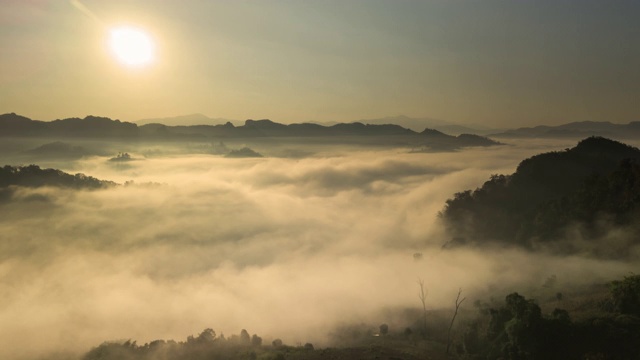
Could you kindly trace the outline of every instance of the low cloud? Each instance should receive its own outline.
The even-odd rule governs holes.
[[[134,339],[141,343],[161,338],[180,340],[207,327],[229,335],[245,328],[268,339],[278,337],[289,343],[313,341],[322,344],[333,326],[340,322],[381,321],[381,310],[396,307],[419,307],[416,280],[422,278],[428,289],[428,307],[436,308],[450,303],[461,286],[469,297],[482,296],[495,287],[513,290],[540,285],[549,275],[557,275],[559,283],[610,279],[631,270],[633,264],[530,254],[513,250],[478,251],[474,250],[445,251],[440,248],[446,240],[436,216],[452,193],[479,186],[493,173],[512,173],[521,159],[549,149],[562,149],[565,144],[522,143],[510,146],[467,150],[458,152],[409,154],[390,150],[343,152],[340,157],[320,154],[305,158],[230,159],[203,155],[180,155],[135,161],[126,168],[116,168],[104,158],[88,158],[69,166],[69,170],[120,183],[134,179],[134,185],[91,191],[77,191],[48,188],[18,189],[9,202],[0,204],[0,358],[30,358],[65,350],[82,353],[106,340]],[[416,252],[424,254],[418,262],[412,258]]]

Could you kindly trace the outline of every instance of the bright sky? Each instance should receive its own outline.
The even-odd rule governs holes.
[[[513,127],[587,120],[621,122],[640,120],[640,1],[566,0],[510,1],[437,0],[431,1],[385,0],[255,0],[251,1],[159,0],[90,0],[80,1],[94,16],[89,16],[65,0],[3,0],[0,12],[0,113],[14,112],[36,119],[47,120],[92,114],[125,120],[199,113],[231,119],[268,118],[278,122],[343,121],[399,115],[436,118],[453,122]],[[110,28],[124,24],[144,30],[154,43],[154,58],[148,65],[130,67],[117,60],[108,46]]]

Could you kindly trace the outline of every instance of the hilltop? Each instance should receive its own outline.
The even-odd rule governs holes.
[[[113,120],[105,117],[87,116],[83,119],[75,118],[60,119],[48,122],[44,121],[34,120],[12,113],[0,115],[0,136],[5,137],[57,137],[72,138],[76,137],[95,138],[134,138],[138,136],[138,127],[134,124],[117,120]]]
[[[446,246],[467,244],[480,245],[500,245],[524,247],[530,249],[550,249],[556,252],[569,254],[584,253],[599,257],[621,257],[632,256],[631,248],[639,244],[640,229],[634,220],[640,210],[640,150],[619,142],[600,137],[590,137],[579,142],[574,148],[537,155],[521,162],[512,175],[494,175],[479,188],[456,193],[453,198],[447,201],[441,217],[453,240]],[[625,229],[613,234],[610,229]]]
[[[12,166],[6,165],[0,168],[0,189],[12,186],[31,187],[39,187],[46,186],[63,187],[79,189],[94,189],[103,188],[115,185],[115,182],[100,180],[96,178],[79,173],[74,175],[55,169],[43,169],[36,165],[20,166]]]

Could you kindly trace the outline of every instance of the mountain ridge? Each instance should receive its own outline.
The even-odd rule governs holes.
[[[64,138],[75,137],[151,140],[171,140],[204,141],[212,139],[286,137],[327,137],[338,141],[349,142],[348,137],[396,137],[403,140],[397,142],[413,147],[420,146],[433,149],[450,150],[468,146],[488,146],[500,144],[487,138],[472,134],[457,137],[439,132],[437,142],[431,131],[419,133],[395,124],[372,125],[358,122],[350,123],[341,123],[330,126],[308,123],[281,124],[268,119],[246,120],[244,125],[236,126],[232,122],[216,125],[171,126],[154,123],[140,126],[132,123],[89,115],[83,119],[79,118],[60,119],[49,122],[34,120],[13,113],[0,115],[0,136],[13,136],[38,137],[55,136]]]
[[[632,121],[626,124],[619,124],[606,121],[579,121],[562,124],[556,126],[542,125],[531,127],[524,127],[512,129],[497,133],[487,134],[491,137],[504,138],[547,138],[551,139],[560,138],[582,138],[588,136],[596,136],[613,137],[623,139],[632,139],[640,136],[640,121]]]

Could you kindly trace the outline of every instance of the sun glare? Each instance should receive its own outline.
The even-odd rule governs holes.
[[[109,46],[116,59],[125,65],[135,67],[143,66],[151,63],[154,59],[154,53],[155,47],[151,38],[144,31],[131,27],[118,27],[110,30]]]

